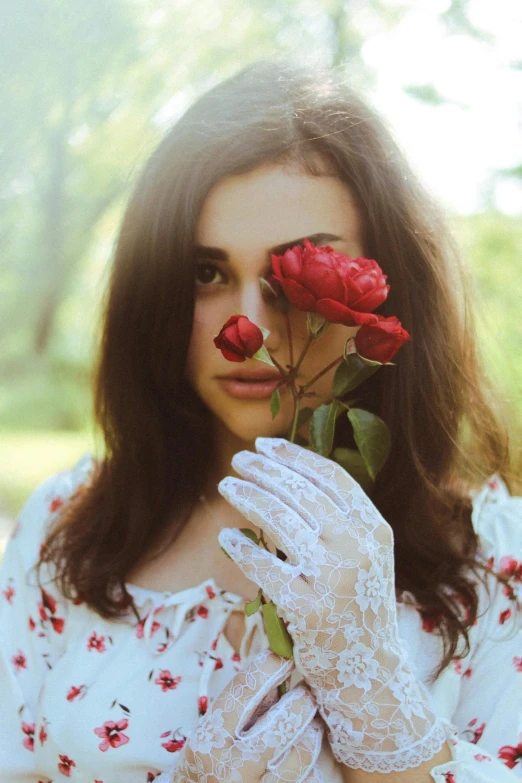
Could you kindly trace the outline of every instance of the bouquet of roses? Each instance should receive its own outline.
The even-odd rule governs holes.
[[[386,462],[390,449],[390,437],[385,422],[374,414],[356,406],[357,401],[348,398],[356,388],[384,364],[388,364],[402,345],[411,338],[396,316],[384,317],[373,312],[386,300],[390,287],[386,282],[387,277],[375,260],[362,257],[354,258],[337,252],[329,246],[317,246],[305,238],[303,247],[298,245],[286,251],[282,256],[272,255],[272,273],[261,280],[264,295],[270,298],[284,315],[288,339],[290,364],[283,367],[271,356],[263,341],[270,333],[241,314],[231,315],[213,341],[228,361],[243,362],[248,358],[254,358],[276,367],[282,376],[270,400],[272,418],[276,417],[280,409],[280,389],[289,386],[294,402],[293,418],[287,438],[337,462],[367,491]],[[346,341],[343,353],[304,385],[296,384],[297,372],[311,344],[322,336],[331,323],[360,327],[354,337]],[[261,609],[271,649],[282,657],[292,657],[292,640],[272,601],[266,601],[260,589],[255,600],[245,605],[247,616]],[[288,310],[290,305],[307,313],[307,339],[295,363]],[[337,366],[333,379],[331,399],[315,408],[301,405],[302,400],[318,395],[309,390],[320,377],[330,371]],[[352,427],[356,449],[334,447],[335,421],[345,413]],[[251,529],[241,529],[244,534],[268,550],[268,546],[261,530],[259,537]],[[309,444],[298,432],[309,421]],[[284,553],[277,549],[278,558],[286,559]]]

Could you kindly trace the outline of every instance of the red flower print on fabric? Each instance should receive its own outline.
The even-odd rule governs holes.
[[[515,667],[518,672],[522,672],[522,657],[519,657],[515,656],[512,661]]]
[[[79,686],[72,686],[67,694],[67,700],[71,702],[72,701],[79,697],[81,700],[86,693],[86,686],[87,685],[83,684]]]
[[[493,759],[489,756],[482,754],[478,753],[473,756],[474,759],[479,762],[491,762],[492,760]]]
[[[517,560],[510,556],[503,556],[500,561],[500,571],[503,576],[511,577],[516,581],[522,581],[522,561],[518,562]]]
[[[40,744],[42,747],[45,743],[48,737],[46,730],[46,728],[47,722],[45,718],[39,730],[39,738]]]
[[[507,745],[500,748],[498,753],[498,757],[503,760],[506,766],[513,769],[522,759],[522,735],[521,733],[519,745],[515,746],[511,746]]]
[[[60,497],[56,497],[50,502],[49,507],[49,511],[53,513],[63,506],[63,499]]]
[[[211,586],[206,586],[206,591],[209,598],[210,599],[212,599],[216,597],[216,593],[215,592]]]
[[[514,601],[518,600],[522,601],[522,559],[520,562],[510,556],[503,556],[500,561],[500,574],[508,579],[510,583],[503,585],[503,594],[509,599]]]
[[[135,629],[135,633],[137,638],[142,639],[144,635],[144,629],[145,623],[150,613],[150,611],[138,622]],[[151,636],[155,634],[161,627],[161,625],[158,621],[153,621],[151,629]],[[161,607],[158,607],[154,612],[155,615]]]
[[[422,619],[422,628],[425,632],[430,633],[437,629],[439,625],[442,618],[440,614],[435,615],[431,615],[420,610],[420,614]]]
[[[38,603],[38,608],[40,617],[43,623],[50,621],[55,633],[62,634],[64,626],[64,621],[62,618],[56,617],[57,604],[56,600],[52,595],[42,588],[41,589],[41,595],[42,599],[41,603]]]
[[[34,631],[36,627],[36,623],[35,622],[31,616],[29,616],[28,621],[29,629],[32,633]]]
[[[507,609],[503,611],[502,611],[499,616],[499,624],[502,625],[511,617],[511,609]]]
[[[58,768],[61,774],[67,777],[70,777],[72,767],[76,767],[76,763],[66,755],[59,754],[59,759]]]
[[[197,610],[197,614],[205,620],[208,616],[208,608],[207,608],[203,606],[199,606]]]
[[[468,728],[463,732],[464,738],[469,742],[473,744],[477,744],[480,740],[484,732],[487,723],[483,723],[477,727],[478,718],[474,718],[467,724]]]
[[[22,669],[27,669],[27,660],[25,654],[18,648],[17,655],[12,657],[12,662],[14,666],[16,673]]]
[[[234,653],[231,657],[231,659],[234,663],[235,662],[239,663],[241,660],[239,653],[235,652]]]
[[[15,595],[15,590],[10,584],[7,588],[2,591],[3,594],[8,603],[12,604],[12,600]]]
[[[102,752],[106,752],[110,747],[117,748],[128,743],[130,738],[122,732],[128,727],[128,720],[125,718],[117,722],[111,721],[107,721],[100,727],[94,729],[94,733],[103,740],[98,747]]]
[[[444,777],[444,783],[457,783],[453,773],[450,771],[443,773]]]
[[[26,736],[22,743],[25,748],[30,751],[34,753],[34,738],[36,727],[35,723],[29,724],[22,721],[21,726],[22,731]]]
[[[93,632],[88,640],[87,647],[88,651],[95,650],[101,653],[106,651],[105,640],[105,635],[98,636],[96,632]]]
[[[198,708],[199,716],[201,716],[205,714],[208,708],[208,698],[205,696],[200,696],[198,699]]]
[[[180,733],[180,728],[175,731],[170,730],[161,734],[159,737],[163,739],[169,737],[171,738],[166,741],[161,743],[162,747],[166,749],[168,752],[173,753],[178,751],[182,749],[186,741],[186,737]]]
[[[181,676],[173,677],[169,670],[162,670],[158,676],[154,681],[156,685],[157,684],[161,686],[163,692],[175,689],[182,680]]]

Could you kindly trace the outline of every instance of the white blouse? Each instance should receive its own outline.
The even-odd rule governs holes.
[[[0,783],[54,783],[67,779],[84,783],[144,783],[168,781],[186,737],[213,700],[243,665],[268,645],[259,613],[246,618],[246,630],[238,655],[222,632],[231,612],[244,610],[242,597],[220,589],[213,579],[177,593],[160,593],[128,584],[140,616],[140,622],[132,613],[120,621],[107,621],[83,604],[65,599],[51,580],[39,589],[34,570],[46,529],[71,494],[88,479],[95,462],[87,452],[72,469],[50,477],[37,488],[26,502],[5,552],[0,573]],[[522,603],[522,498],[511,497],[502,480],[493,476],[473,498],[473,525],[480,538],[481,553],[490,567],[509,575],[509,586],[503,586],[490,574],[491,603],[481,585],[479,618],[470,632],[471,651],[465,656],[455,658],[432,686],[427,679],[441,658],[442,642],[431,621],[418,610],[411,595],[403,592],[397,605],[400,635],[420,678],[428,685],[440,717],[453,727],[452,760],[431,770],[435,783],[508,783],[522,778],[522,634],[515,618]],[[344,780],[325,738],[318,764],[327,783]],[[291,687],[302,679],[298,670],[293,671]]]

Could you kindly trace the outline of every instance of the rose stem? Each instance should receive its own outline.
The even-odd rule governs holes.
[[[289,374],[274,358],[271,354],[270,357],[276,367],[283,376],[288,376]]]
[[[294,375],[295,376],[301,364],[308,349],[313,341],[314,341],[315,337],[314,335],[308,335],[307,340],[300,355],[296,365],[293,369]]]
[[[299,414],[300,402],[300,394],[295,389],[292,383],[292,391],[294,399],[294,411],[293,418],[290,431],[289,438],[288,438],[290,442],[295,442],[295,437],[297,429],[298,418]]]
[[[293,368],[294,361],[293,352],[293,346],[291,330],[290,322],[287,311],[284,315],[286,327],[288,344],[289,346],[289,353],[290,365],[291,371]]]
[[[332,362],[320,372],[304,386],[300,387],[299,393],[302,394],[314,383],[321,377],[331,369],[343,361],[344,356],[342,356]]]

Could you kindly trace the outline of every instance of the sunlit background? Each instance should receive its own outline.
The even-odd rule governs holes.
[[[492,377],[519,414],[522,410],[522,284],[522,3],[518,0],[264,0],[170,0],[18,0],[3,7],[0,34],[0,181],[2,254],[0,265],[0,546],[25,499],[40,480],[71,465],[86,450],[101,451],[93,436],[89,382],[99,321],[99,306],[122,209],[140,167],[167,129],[200,94],[253,60],[285,55],[297,61],[338,66],[383,114],[425,184],[444,204],[465,259],[473,271],[478,300],[482,345]]]

